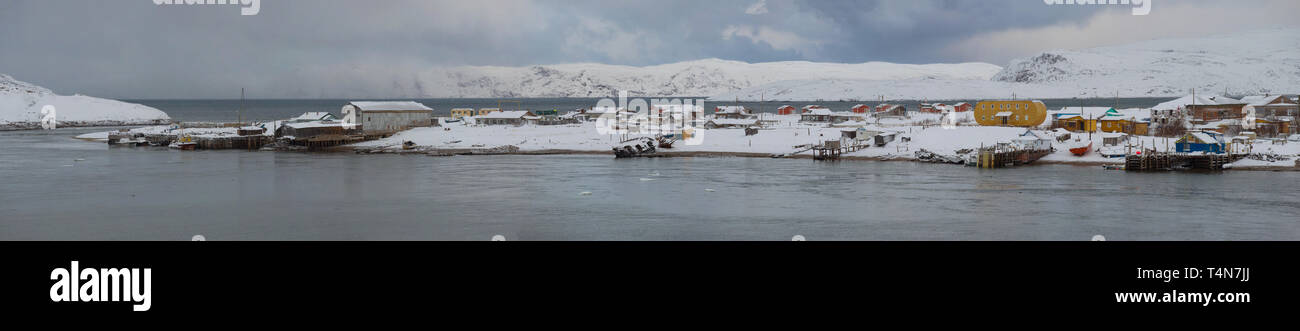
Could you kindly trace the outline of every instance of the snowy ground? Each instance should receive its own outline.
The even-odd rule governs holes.
[[[852,131],[863,125],[869,130],[899,132],[895,141],[880,147],[875,146],[849,153],[843,156],[907,160],[916,158],[916,152],[924,150],[941,155],[956,155],[957,151],[1008,142],[1026,132],[1025,128],[973,126],[966,115],[959,116],[961,125],[947,128],[935,125],[940,119],[938,114],[913,113],[910,118],[870,119],[850,127],[844,123],[831,127],[824,123],[800,123],[797,115],[765,116],[768,125],[755,136],[745,136],[744,129],[696,129],[696,133],[701,139],[697,146],[679,142],[669,152],[783,154],[797,151],[795,146],[840,139],[843,131]],[[489,148],[511,145],[524,152],[551,151],[606,152],[623,139],[650,135],[619,135],[601,134],[595,121],[580,124],[559,126],[489,126],[448,123],[441,127],[417,128],[401,132],[387,138],[349,145],[360,148],[385,148],[400,150],[403,143],[409,141],[427,149],[460,149]],[[1072,133],[1071,141],[1064,142],[1050,141],[1056,151],[1039,160],[1045,162],[1083,164],[1123,164],[1123,158],[1107,158],[1097,152],[1102,146],[1102,134]],[[1277,144],[1267,140],[1257,140],[1249,149],[1251,153],[1273,155],[1273,160],[1243,159],[1231,165],[1234,169],[1295,167],[1300,148],[1300,142]],[[1131,136],[1128,144],[1140,149],[1171,150],[1177,138]],[[198,138],[236,136],[236,128],[186,128],[179,132]],[[128,129],[131,133],[153,134],[178,132],[173,125],[161,125]],[[1068,151],[1075,138],[1092,142],[1092,150],[1084,156],[1075,156]],[[107,140],[110,131],[81,134],[78,139]],[[1041,137],[1054,138],[1049,131],[1035,130]],[[274,127],[275,123],[267,123],[267,127]]]
[[[600,134],[595,123],[561,126],[482,126],[451,123],[446,126],[411,129],[384,139],[354,144],[354,147],[399,149],[404,142],[410,141],[421,147],[436,149],[488,148],[512,145],[525,152],[546,151],[551,150],[605,152],[625,136]],[[957,151],[1008,142],[1026,132],[1025,128],[972,126],[965,125],[948,128],[932,125],[922,126],[917,123],[938,121],[937,114],[916,114],[909,119],[870,120],[866,127],[872,130],[895,131],[900,133],[895,141],[882,147],[872,147],[843,155],[849,157],[864,157],[894,159],[915,159],[915,153],[923,149],[941,155],[955,155]],[[798,123],[797,116],[777,116],[778,121],[753,136],[744,136],[744,129],[696,129],[702,140],[699,145],[676,144],[671,152],[747,153],[782,154],[796,151],[794,146],[840,139],[842,131],[852,130],[857,127],[829,127],[825,124]],[[1093,150],[1081,158],[1068,152],[1071,142],[1050,141],[1057,152],[1040,159],[1045,162],[1088,164],[1123,164],[1123,158],[1106,158],[1096,151],[1102,147],[1102,134],[1073,133],[1074,137],[1093,142]],[[1241,160],[1234,167],[1266,166],[1273,167],[1292,167],[1296,153],[1300,153],[1300,141],[1277,146],[1265,141],[1258,141],[1253,148],[1254,153],[1270,153],[1289,156],[1291,160],[1272,162]],[[1130,138],[1131,145],[1165,151],[1172,148],[1176,138],[1144,137]],[[1037,131],[1043,137],[1054,137],[1045,131]],[[648,135],[628,135],[634,137]]]
[[[389,138],[355,144],[356,147],[387,147],[396,148],[408,140],[419,146],[439,149],[453,149],[513,145],[525,151],[560,150],[587,151],[608,151],[624,136],[600,134],[595,123],[564,126],[479,126],[453,123],[445,127],[418,128],[399,133]],[[1007,142],[1026,131],[1022,128],[963,126],[947,129],[937,126],[918,126],[911,123],[938,121],[938,115],[921,114],[908,119],[887,119],[866,124],[869,129],[901,132],[896,141],[881,147],[873,147],[845,155],[847,156],[913,158],[916,151],[924,149],[941,154],[953,154],[958,150]],[[702,141],[697,145],[690,145],[680,142],[670,151],[677,152],[704,152],[781,154],[793,152],[797,145],[812,144],[827,140],[839,140],[843,132],[857,127],[828,127],[824,124],[797,123],[798,116],[779,116],[778,122],[763,129],[755,136],[744,136],[744,129],[697,129]],[[903,137],[910,138],[910,142],[903,142]]]

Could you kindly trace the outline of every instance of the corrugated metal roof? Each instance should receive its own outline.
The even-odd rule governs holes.
[[[480,116],[477,118],[492,119],[516,119],[523,118],[526,116],[532,116],[529,111],[499,111]]]
[[[364,111],[431,111],[434,110],[420,103],[412,101],[355,101],[348,103]]]

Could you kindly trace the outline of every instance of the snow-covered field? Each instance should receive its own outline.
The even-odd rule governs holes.
[[[582,151],[609,151],[623,136],[600,134],[595,124],[586,123],[581,125],[561,126],[528,126],[518,127],[496,126],[461,126],[418,128],[406,131],[385,139],[356,144],[357,147],[398,147],[406,140],[423,147],[452,149],[512,145],[523,151],[563,150]],[[826,140],[839,140],[841,132],[852,128],[830,128],[823,125],[790,124],[764,129],[754,136],[744,136],[744,129],[700,129],[695,131],[702,139],[700,145],[690,145],[680,142],[667,152],[682,152],[754,153],[779,154],[795,151],[794,146],[815,143]],[[851,156],[887,156],[892,155],[910,157],[917,148],[926,148],[936,152],[950,153],[959,149],[979,147],[981,143],[990,144],[1007,141],[1023,133],[1024,129],[994,127],[961,127],[951,130],[934,127],[928,128],[908,126],[887,128],[904,132],[903,136],[912,136],[914,140],[909,144],[894,143],[881,148],[873,148],[846,155]],[[904,145],[909,146],[911,150],[898,150]]]
[[[6,75],[0,74],[0,129],[11,128],[38,128],[43,117],[42,110],[48,106],[54,106],[58,126],[132,125],[165,123],[170,120],[167,114],[157,109],[142,105],[79,95],[64,96],[58,95],[47,89],[29,83],[18,81]]]
[[[573,125],[559,126],[485,126],[451,123],[444,127],[418,128],[402,132],[388,138],[351,145],[360,148],[401,150],[401,145],[408,141],[426,149],[457,149],[490,148],[509,145],[518,147],[521,152],[554,151],[609,152],[624,136],[601,134],[594,122]],[[939,155],[956,155],[957,151],[1008,142],[1024,133],[1027,129],[1008,127],[959,126],[949,128],[938,126],[920,126],[913,123],[927,120],[931,114],[919,114],[906,121],[894,120],[900,124],[872,123],[865,126],[871,130],[900,132],[895,141],[881,147],[872,147],[843,155],[849,157],[909,160],[916,158],[916,152],[926,150]],[[696,129],[702,139],[699,145],[689,145],[679,141],[669,152],[784,154],[796,151],[795,146],[840,139],[842,131],[856,129],[849,127],[828,127],[824,124],[797,123],[797,116],[778,116],[778,122],[763,129],[755,136],[745,136],[743,129]],[[1102,145],[1102,134],[1072,133],[1074,137],[1093,141],[1093,151],[1080,158],[1068,152],[1070,142],[1051,142],[1056,151],[1040,160],[1046,162],[1084,164],[1123,164],[1123,158],[1107,158],[1096,152]],[[1289,161],[1267,162],[1245,159],[1234,165],[1239,168],[1255,166],[1292,167],[1296,155],[1300,153],[1300,141],[1277,146],[1265,141],[1258,141],[1254,147],[1254,153],[1270,153],[1291,157]],[[1131,145],[1165,151],[1171,149],[1176,139],[1144,136],[1130,138]],[[1053,137],[1048,131],[1035,131],[1042,137]]]

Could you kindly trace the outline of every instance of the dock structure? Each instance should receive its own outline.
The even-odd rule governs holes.
[[[1200,153],[1158,152],[1152,150],[1148,150],[1136,155],[1130,154],[1126,156],[1125,171],[1161,171],[1181,169],[1193,169],[1217,171],[1223,170],[1225,165],[1240,158],[1228,154]]]
[[[305,147],[310,150],[329,148],[354,143],[379,139],[387,136],[379,135],[349,134],[327,134],[304,137],[282,137],[281,139],[291,146],[296,146]]]
[[[819,145],[813,145],[806,150],[813,150],[813,159],[817,161],[830,160],[837,160],[845,153],[850,153],[859,151],[870,147],[870,140],[850,138],[839,140],[828,140]],[[804,146],[795,146],[795,148],[800,148]]]
[[[1031,163],[1043,157],[1052,153],[1052,149],[1029,149],[1019,148],[1005,144],[1000,144],[990,147],[981,147],[977,152],[977,166],[980,168],[1001,168],[1018,166]]]
[[[821,145],[815,146],[811,149],[814,153],[814,160],[819,161],[828,161],[839,160],[843,152],[843,148],[841,146],[840,141],[836,140],[826,141]]]
[[[266,135],[251,135],[247,136],[209,137],[205,137],[193,138],[198,145],[197,149],[243,149],[252,150],[259,149],[275,140],[274,137]]]
[[[212,150],[223,149],[244,149],[253,150],[262,148],[262,147],[275,141],[275,137],[267,135],[248,135],[246,136],[225,136],[213,137],[199,136],[190,138],[197,144],[197,149],[208,149]],[[123,139],[137,139],[154,146],[166,146],[180,139],[180,135],[173,133],[168,133],[164,134],[149,134],[127,135],[117,136],[110,134],[109,144],[115,144]]]

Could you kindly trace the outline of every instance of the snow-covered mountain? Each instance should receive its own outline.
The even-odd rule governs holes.
[[[158,124],[170,121],[168,115],[157,109],[146,106],[113,100],[77,95],[68,96],[58,95],[46,88],[16,80],[7,75],[0,74],[0,129],[40,128],[43,108],[48,105],[54,107],[57,125],[61,127],[68,126]]]
[[[1294,93],[1300,89],[1300,29],[1278,29],[1217,36],[1153,40],[1123,45],[1068,51],[1051,51],[1027,58],[1014,60],[1003,70],[993,77],[994,81],[1044,84],[1086,92],[1095,90],[1097,94],[1109,96],[1118,90],[1122,96],[1171,96],[1187,94],[1192,87],[1202,91],[1220,93],[1226,90],[1230,95]]]
[[[748,63],[715,59],[693,61],[642,67],[596,64],[569,64],[520,67],[489,67],[481,66],[438,68],[418,74],[414,84],[420,88],[403,90],[422,92],[420,96],[429,97],[607,97],[616,95],[618,90],[626,90],[635,95],[666,96],[709,96],[781,81],[836,79],[895,80],[918,79],[951,79],[956,80],[987,79],[1002,69],[998,66],[984,63],[938,64],[915,65],[874,62],[855,64],[821,63],[797,61],[761,63]]]
[[[764,96],[770,100],[873,100],[883,96],[887,99],[963,99],[1008,97],[1012,95],[1035,98],[1112,97],[1117,93],[1123,97],[1168,97],[1186,95],[1192,88],[1209,93],[1239,95],[1300,93],[1300,34],[1300,29],[1277,29],[1206,37],[1150,40],[1122,45],[1076,50],[1049,51],[1031,57],[1014,60],[1002,70],[987,79],[950,80],[934,79],[811,81],[781,81],[712,96],[718,100],[756,100]]]

